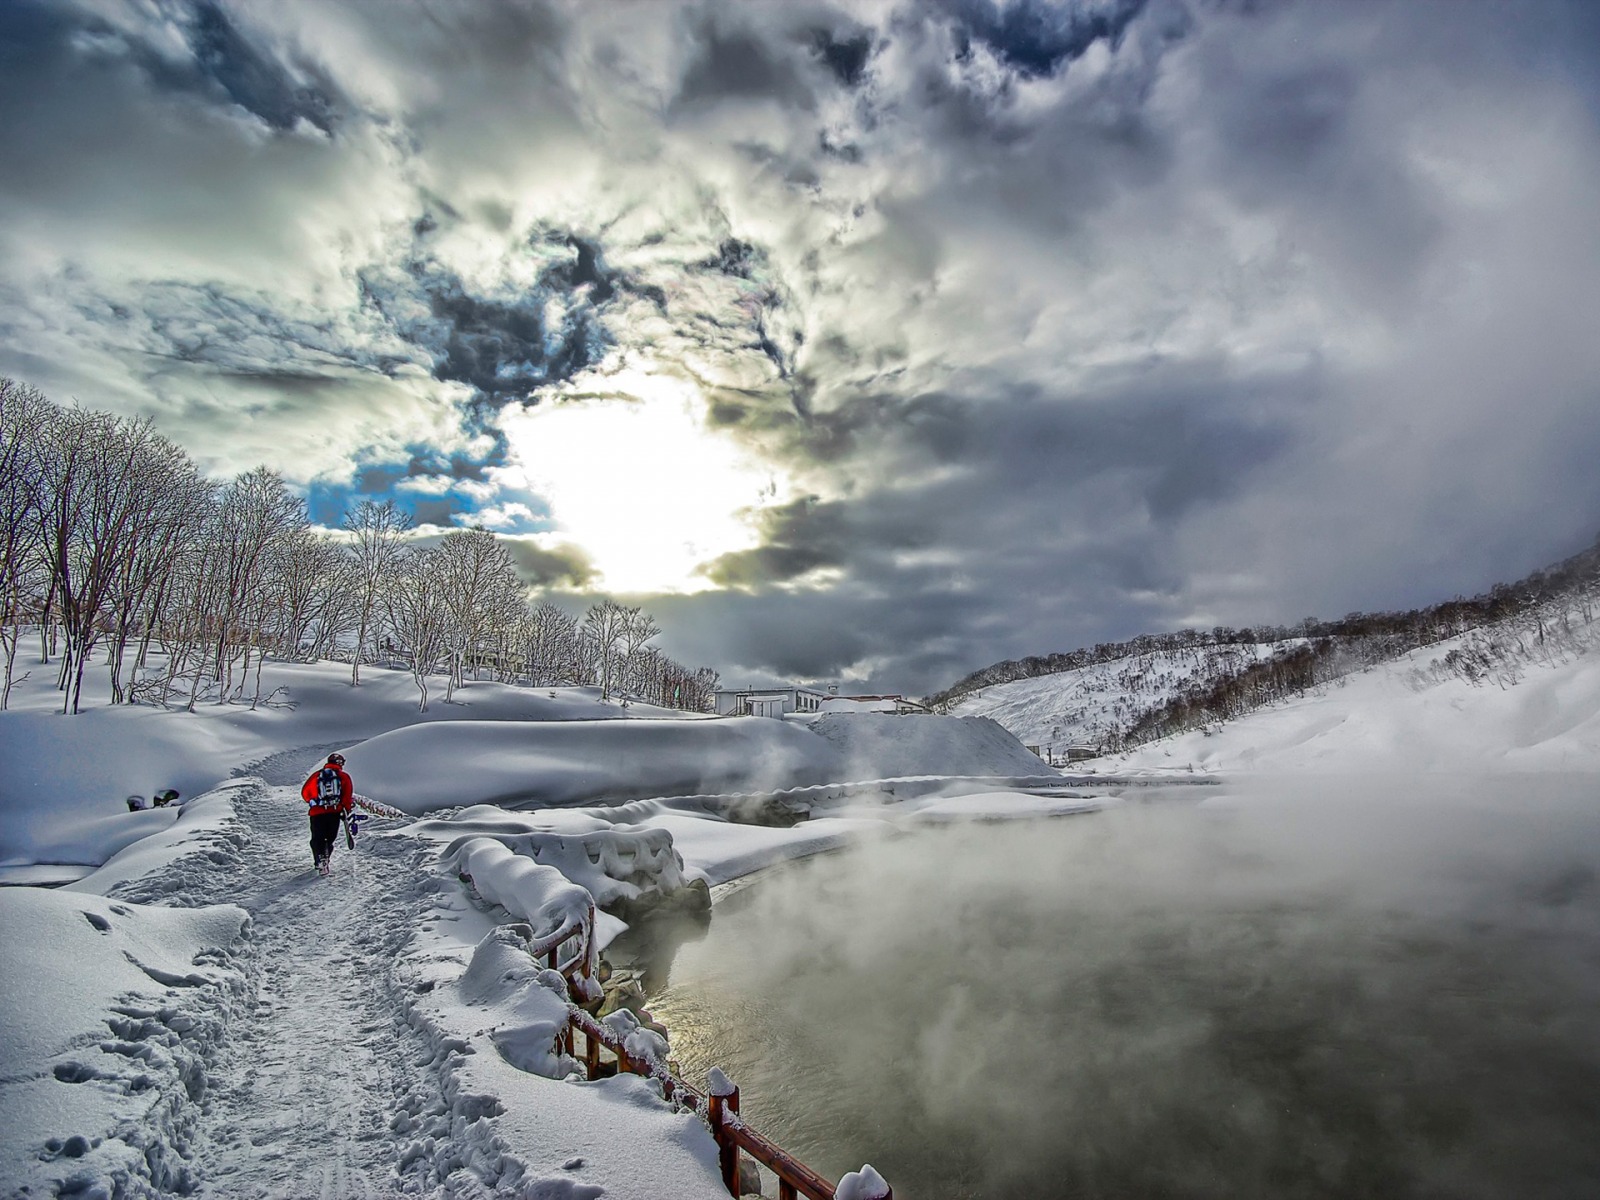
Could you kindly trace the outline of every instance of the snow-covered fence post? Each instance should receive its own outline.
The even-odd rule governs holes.
[[[708,1075],[708,1120],[719,1150],[719,1160],[722,1178],[731,1195],[739,1196],[739,1149],[732,1130],[728,1128],[730,1114],[737,1114],[739,1110],[739,1090],[719,1068],[712,1068]]]
[[[863,1166],[859,1172],[850,1172],[840,1179],[835,1191],[835,1200],[892,1200],[892,1188],[871,1165],[867,1164]]]

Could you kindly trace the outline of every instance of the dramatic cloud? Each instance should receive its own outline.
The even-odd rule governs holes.
[[[266,462],[305,488],[316,518],[333,524],[353,496],[395,496],[427,526],[480,523],[509,538],[530,579],[577,604],[594,591],[631,591],[661,615],[675,657],[717,664],[731,680],[784,676],[924,692],[988,661],[1180,626],[1292,621],[1473,591],[1579,548],[1600,526],[1600,97],[1600,13],[1584,0],[1244,4],[1213,0],[892,0],[597,5],[558,0],[353,4],[19,0],[0,9],[0,371],[92,405],[146,413],[219,474]]]

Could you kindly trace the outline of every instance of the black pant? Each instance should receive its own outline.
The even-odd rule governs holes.
[[[340,827],[340,814],[336,811],[310,814],[310,844],[314,860],[319,863],[331,857],[336,837]]]

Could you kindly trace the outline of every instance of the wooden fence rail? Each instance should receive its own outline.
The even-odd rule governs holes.
[[[530,955],[564,977],[569,987],[569,1019],[561,1035],[562,1050],[577,1059],[575,1031],[584,1034],[582,1059],[588,1080],[600,1077],[602,1047],[614,1057],[617,1070],[657,1079],[666,1099],[694,1110],[706,1120],[718,1145],[721,1176],[731,1195],[740,1196],[740,1153],[745,1153],[768,1168],[778,1179],[779,1200],[837,1200],[837,1186],[798,1160],[744,1121],[739,1112],[739,1090],[716,1071],[712,1080],[725,1085],[705,1094],[682,1080],[655,1055],[630,1054],[622,1036],[573,1001],[595,999],[600,990],[591,973],[593,958],[594,905],[590,905],[586,913],[527,945]],[[852,1191],[861,1200],[892,1200],[892,1190],[885,1184],[874,1193]],[[562,947],[577,938],[577,951],[564,957]]]
[[[798,1160],[747,1123],[739,1114],[739,1090],[730,1084],[725,1090],[703,1093],[679,1078],[655,1056],[630,1054],[621,1035],[577,1006],[572,1004],[564,1048],[575,1057],[572,1030],[582,1031],[585,1043],[582,1057],[590,1080],[599,1076],[599,1051],[602,1046],[615,1057],[618,1070],[658,1079],[666,1098],[692,1109],[706,1119],[719,1148],[719,1163],[724,1184],[738,1197],[740,1176],[739,1157],[742,1150],[770,1170],[778,1178],[779,1200],[796,1200],[800,1195],[812,1200],[836,1200],[836,1185]],[[886,1187],[869,1200],[892,1200],[892,1191]]]

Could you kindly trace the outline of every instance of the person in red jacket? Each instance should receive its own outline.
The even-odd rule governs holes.
[[[351,777],[344,769],[345,757],[336,751],[328,756],[326,764],[313,771],[302,786],[301,795],[308,805],[310,829],[310,843],[315,865],[321,874],[329,875],[332,852],[341,821],[352,810],[354,793]]]

